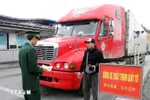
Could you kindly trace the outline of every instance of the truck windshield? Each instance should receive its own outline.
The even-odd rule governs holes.
[[[95,21],[85,21],[83,22],[66,23],[63,23],[60,25],[56,35],[59,36],[75,36],[79,34],[81,32],[85,33],[84,34],[84,36],[91,36],[95,35],[97,24],[99,22]]]

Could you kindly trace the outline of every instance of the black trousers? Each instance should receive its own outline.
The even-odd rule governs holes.
[[[24,96],[25,100],[41,100],[41,95],[39,90],[35,91],[31,91],[31,94],[25,94]]]
[[[84,96],[84,100],[90,100],[90,90],[92,87],[93,99],[94,100],[98,100],[98,74],[97,73],[91,74],[89,74],[85,73],[83,77],[83,88]]]

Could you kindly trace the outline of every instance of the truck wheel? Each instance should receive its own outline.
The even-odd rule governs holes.
[[[132,57],[130,58],[131,64],[132,66],[134,63],[134,58]]]
[[[142,61],[145,62],[145,55],[142,56]]]
[[[83,92],[82,81],[80,87],[77,91],[77,92],[80,96],[84,96]]]
[[[128,58],[126,58],[126,64],[129,65],[130,65],[130,59]]]

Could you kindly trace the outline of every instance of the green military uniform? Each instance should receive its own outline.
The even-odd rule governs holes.
[[[25,100],[39,100],[41,99],[40,95],[40,91],[39,87],[40,89],[39,78],[39,74],[42,74],[43,73],[43,69],[38,67],[37,64],[37,57],[35,49],[30,44],[28,41],[27,44],[26,42],[20,50],[19,53],[19,62],[22,74],[22,80],[23,86],[23,90],[27,91],[31,91],[31,94],[25,94],[24,97],[25,95]],[[33,32],[28,32],[31,33]]]

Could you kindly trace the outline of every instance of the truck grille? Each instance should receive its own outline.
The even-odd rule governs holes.
[[[55,54],[54,46],[35,46],[36,54],[37,52],[38,61],[52,61],[54,58],[54,52]]]

